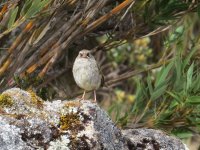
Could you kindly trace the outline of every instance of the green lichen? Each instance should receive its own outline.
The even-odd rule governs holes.
[[[42,109],[43,107],[43,100],[37,96],[35,92],[31,90],[28,90],[28,91],[31,96],[32,103],[36,105],[38,107],[36,108]]]
[[[0,107],[11,107],[13,105],[13,101],[9,95],[7,94],[0,94]]]
[[[66,131],[66,130],[70,131],[70,135],[69,137],[70,141],[69,146],[70,149],[89,149],[89,148],[86,141],[84,135],[83,138],[77,136],[79,132],[85,129],[84,125],[81,119],[80,118],[80,111],[73,111],[73,107],[74,108],[80,107],[80,103],[78,102],[67,102],[65,105],[66,110],[69,110],[67,114],[63,115],[60,116],[60,121],[59,123],[60,127],[60,131]]]
[[[70,130],[70,135],[69,140],[70,138],[70,143],[69,145],[70,149],[76,149],[77,145],[76,145],[79,140],[78,138],[77,140],[77,135],[79,130],[80,130],[82,126],[79,119],[79,115],[76,113],[71,112],[71,113],[65,115],[61,115],[60,118],[60,127],[61,131],[64,130],[62,131]]]
[[[61,115],[60,118],[60,126],[61,130],[68,130],[68,129],[72,130],[78,128],[76,127],[80,125],[79,115],[76,113],[69,113],[71,114]]]

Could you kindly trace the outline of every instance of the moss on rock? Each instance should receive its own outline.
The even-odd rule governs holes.
[[[29,93],[31,96],[32,103],[36,105],[38,107],[36,108],[42,109],[43,107],[43,100],[39,97],[38,97],[34,91],[30,90],[26,91],[29,92]]]
[[[71,114],[61,115],[60,120],[60,127],[62,130],[66,130],[70,129],[70,130],[74,129],[78,126],[80,125],[79,115],[76,113],[69,113]]]
[[[11,97],[7,94],[1,94],[0,97],[0,107],[11,107],[13,105],[13,101]]]

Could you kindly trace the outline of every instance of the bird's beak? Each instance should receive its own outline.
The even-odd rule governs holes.
[[[83,53],[82,58],[90,58],[86,55],[88,54],[84,54]]]
[[[82,58],[87,58],[87,56],[85,55],[83,55]]]

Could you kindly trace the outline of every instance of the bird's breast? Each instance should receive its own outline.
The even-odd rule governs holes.
[[[93,90],[99,88],[101,81],[101,76],[99,70],[97,66],[96,61],[90,61],[86,59],[84,62],[84,60],[80,61],[81,60],[76,60],[73,67],[73,73],[75,81],[78,85],[80,87],[86,90]]]

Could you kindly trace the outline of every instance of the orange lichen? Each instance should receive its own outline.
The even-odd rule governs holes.
[[[67,107],[79,107],[80,106],[80,102],[75,101],[72,101],[68,102],[64,105]]]

